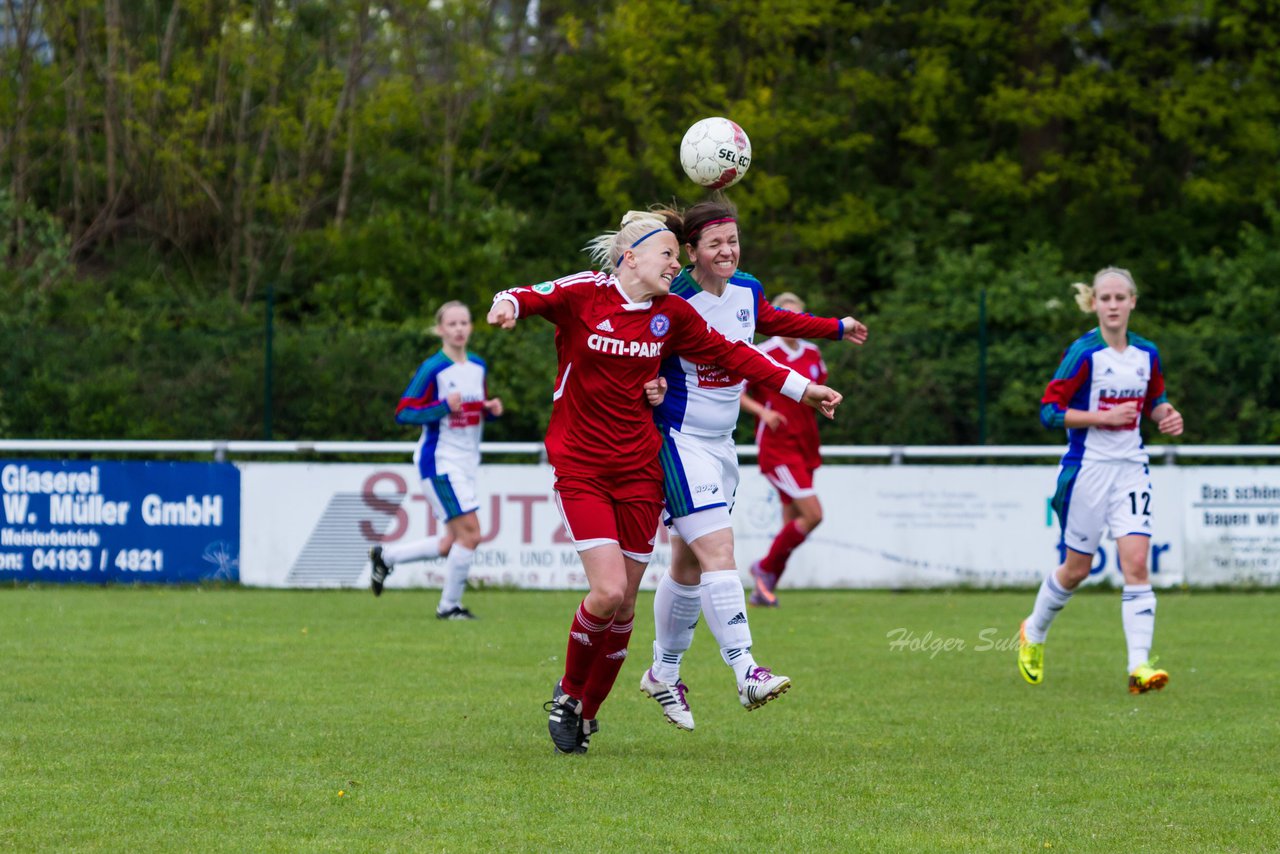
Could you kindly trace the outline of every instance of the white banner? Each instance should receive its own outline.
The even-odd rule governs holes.
[[[1184,527],[1187,565],[1191,567],[1189,583],[1199,585],[1219,584],[1273,586],[1280,585],[1280,468],[1272,467],[1188,467],[1183,473]]]
[[[1048,505],[1056,483],[1056,466],[829,466],[820,469],[815,484],[826,520],[792,556],[781,587],[881,588],[1033,586],[1059,562],[1059,525]],[[272,587],[363,587],[369,582],[368,548],[438,534],[412,465],[242,463],[241,581],[246,585]],[[1150,563],[1155,586],[1237,584],[1280,585],[1280,468],[1167,466],[1152,466],[1154,535]],[[566,539],[551,494],[551,469],[544,465],[484,465],[478,480],[483,541],[477,551],[471,578],[483,584],[545,589],[586,588],[577,553]],[[745,465],[734,516],[738,566],[749,584],[748,566],[766,552],[782,521],[778,496],[753,465]],[[386,587],[439,587],[443,581],[443,559],[398,565]],[[1104,539],[1091,581],[1120,583],[1113,542]],[[666,532],[659,529],[654,558],[644,584],[652,589],[670,561]]]

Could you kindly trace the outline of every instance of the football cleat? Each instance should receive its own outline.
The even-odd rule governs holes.
[[[754,590],[750,598],[750,604],[767,607],[776,607],[778,603],[774,591],[778,580],[776,575],[763,570],[759,560],[752,564],[750,572],[754,580]]]
[[[655,700],[662,706],[665,718],[678,728],[688,731],[694,730],[694,720],[685,696],[689,688],[678,678],[674,684],[660,681],[653,676],[651,668],[645,672],[640,681],[640,691]]]
[[[745,680],[738,688],[740,701],[747,711],[751,711],[764,705],[789,690],[792,682],[788,677],[774,674],[767,668],[756,666],[748,673]]]
[[[375,546],[370,549],[369,555],[372,565],[370,586],[375,596],[380,596],[383,589],[383,585],[386,578],[393,570],[382,558],[382,546]]]
[[[1018,669],[1025,680],[1031,684],[1040,684],[1043,679],[1043,663],[1044,643],[1033,643],[1027,640],[1025,628],[1025,619],[1020,626],[1018,658]]]
[[[544,710],[549,713],[548,726],[549,733],[557,752],[568,754],[587,751],[583,739],[582,703],[563,691],[558,681],[553,688],[552,698],[544,704]],[[590,732],[585,739],[589,742]],[[591,731],[598,729],[598,724]]]
[[[444,611],[437,610],[436,615],[438,619],[447,620],[474,620],[478,618],[466,608],[460,606],[456,606]]]
[[[1159,691],[1165,687],[1169,680],[1169,675],[1166,670],[1154,668],[1154,665],[1159,658],[1153,657],[1149,661],[1135,669],[1130,675],[1128,684],[1129,692],[1133,694],[1143,693],[1153,690]]]

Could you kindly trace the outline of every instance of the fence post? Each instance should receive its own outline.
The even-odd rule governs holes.
[[[987,290],[983,287],[980,291],[979,300],[979,326],[978,402],[979,444],[985,445],[987,441],[987,361],[988,339],[986,303]]]
[[[264,440],[272,440],[273,436],[272,421],[272,412],[273,352],[273,330],[275,291],[273,281],[268,286],[266,303],[264,361],[264,399],[263,430]]]

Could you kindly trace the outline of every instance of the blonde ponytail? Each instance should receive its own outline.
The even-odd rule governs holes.
[[[1094,312],[1094,291],[1092,285],[1081,282],[1076,282],[1071,286],[1076,292],[1074,299],[1077,305],[1082,312],[1088,314]]]

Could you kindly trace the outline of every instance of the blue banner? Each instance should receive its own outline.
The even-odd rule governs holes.
[[[240,472],[229,463],[208,463],[33,460],[0,460],[0,497],[4,502],[0,525],[0,579],[64,583],[188,583],[210,580],[239,581],[240,505]]]

